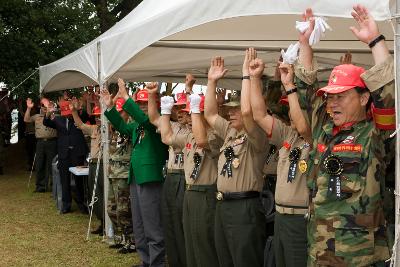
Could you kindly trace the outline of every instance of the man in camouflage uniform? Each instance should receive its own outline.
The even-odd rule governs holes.
[[[109,188],[107,204],[107,212],[113,224],[115,239],[116,243],[109,248],[122,248],[118,251],[123,254],[133,252],[136,250],[134,245],[130,199],[129,185],[127,182],[129,175],[129,166],[132,147],[131,137],[125,136],[116,131],[113,131],[109,151],[110,160],[109,163]],[[124,99],[120,98],[116,102],[116,109],[120,112],[121,116],[125,121],[129,121],[129,115],[121,108],[125,102]]]
[[[325,95],[325,99],[317,97],[303,84],[298,84],[298,90],[303,107],[312,112],[311,117],[313,149],[310,153],[310,175],[308,183],[311,193],[311,199],[309,215],[309,266],[384,266],[384,261],[390,257],[386,237],[386,223],[384,218],[381,187],[381,181],[385,176],[385,149],[383,143],[395,125],[394,111],[394,83],[393,60],[380,33],[374,20],[363,6],[356,5],[352,14],[359,25],[359,29],[353,27],[352,31],[359,40],[369,45],[376,65],[368,70],[349,64],[336,66],[332,72],[327,86],[318,90],[317,96]],[[295,68],[296,76],[307,76],[312,70],[297,63]],[[312,56],[311,47],[304,47],[303,53]]]

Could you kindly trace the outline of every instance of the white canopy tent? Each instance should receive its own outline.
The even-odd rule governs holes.
[[[350,13],[354,4],[364,4],[379,23],[380,30],[385,35],[390,49],[394,50],[395,37],[394,30],[399,26],[392,27],[390,20],[398,15],[392,15],[390,7],[398,13],[399,6],[392,0],[339,0],[335,1],[323,0],[318,1],[306,0],[299,1],[293,0],[280,1],[268,0],[237,1],[223,0],[216,1],[208,0],[172,0],[168,1],[144,0],[138,7],[108,31],[80,49],[53,63],[40,67],[40,90],[47,92],[115,81],[119,77],[131,81],[182,81],[187,72],[193,73],[199,83],[205,83],[210,59],[215,55],[223,56],[229,72],[226,79],[221,81],[221,85],[230,89],[238,89],[240,85],[241,71],[244,49],[251,46],[257,48],[259,54],[268,64],[267,71],[271,76],[280,50],[297,41],[298,34],[295,29],[295,22],[307,7],[311,7],[317,16],[326,16],[333,31],[328,31],[322,41],[313,48],[320,67],[319,79],[325,79],[332,67],[338,64],[340,56],[349,50],[353,55],[353,64],[370,67],[373,63],[368,47],[355,39],[348,27],[355,24]],[[400,204],[396,201],[396,225],[399,225],[398,211]],[[400,192],[400,180],[397,173],[396,191]],[[399,164],[399,156],[396,160],[397,171]],[[400,147],[398,142],[396,148],[398,152]],[[396,235],[400,230],[396,226]],[[398,114],[400,109],[395,106]]]

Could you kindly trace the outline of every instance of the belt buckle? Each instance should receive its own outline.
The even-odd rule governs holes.
[[[219,201],[223,200],[223,193],[221,192],[217,192],[216,199]]]

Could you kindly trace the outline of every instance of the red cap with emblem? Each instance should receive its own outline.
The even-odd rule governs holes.
[[[366,88],[365,84],[361,77],[361,76],[365,71],[365,69],[351,64],[344,64],[335,67],[332,72],[330,76],[329,81],[327,86],[322,88],[317,91],[317,95],[320,96],[326,93],[329,94],[336,94],[344,92],[351,89],[356,88],[354,87]]]
[[[123,110],[123,106],[125,103],[126,102],[125,99],[121,98],[118,98],[116,101],[116,109],[119,113],[120,112]]]
[[[66,100],[63,100],[59,102],[60,106],[61,116],[68,116],[72,114],[72,113],[69,107],[70,102]]]
[[[200,112],[203,112],[204,111],[204,107],[205,97],[204,95],[200,95],[201,98],[200,103]],[[189,112],[190,112],[190,100],[188,99],[186,103],[186,107],[183,109],[182,110],[182,111]]]
[[[186,105],[187,99],[186,93],[183,92],[181,93],[176,94],[176,103],[173,105]]]
[[[148,100],[148,92],[145,90],[139,90],[137,94],[136,95],[136,102],[147,102]]]

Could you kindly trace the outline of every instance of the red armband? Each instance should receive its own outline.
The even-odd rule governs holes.
[[[377,108],[372,104],[371,108],[372,110],[372,116],[375,123],[376,128],[384,130],[392,130],[396,129],[396,123],[395,108],[387,108],[383,109]]]

